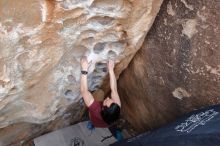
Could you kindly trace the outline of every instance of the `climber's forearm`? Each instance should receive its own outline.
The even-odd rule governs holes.
[[[110,70],[109,72],[110,78],[110,84],[111,92],[111,96],[116,102],[120,107],[121,105],[120,98],[118,94],[117,87],[117,82],[114,72],[114,70]]]
[[[81,80],[80,83],[81,81],[80,88],[81,93],[84,92],[88,91],[87,79],[87,75],[83,75],[82,73],[81,78]]]
[[[81,82],[80,87],[81,94],[87,107],[89,107],[92,103],[94,100],[93,96],[92,95],[88,90],[87,79],[87,75],[83,75],[82,73],[81,77],[81,81],[79,82]]]
[[[109,72],[110,78],[110,87],[112,92],[117,92],[117,83],[115,75],[114,70],[110,70]]]

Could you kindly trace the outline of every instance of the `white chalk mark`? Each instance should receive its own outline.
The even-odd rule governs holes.
[[[184,34],[190,38],[192,38],[192,36],[198,32],[196,28],[197,22],[197,20],[195,19],[189,19],[183,24],[182,25],[183,27],[182,34]]]
[[[169,15],[174,16],[175,15],[175,11],[173,10],[171,2],[170,1],[167,5],[167,12]]]
[[[42,18],[41,17],[43,23],[44,22],[45,22],[47,18],[47,6],[45,1],[44,0],[41,4],[41,6]]]
[[[185,0],[181,0],[181,1],[185,6],[187,8],[191,10],[194,10],[193,6],[188,4],[187,3]]]

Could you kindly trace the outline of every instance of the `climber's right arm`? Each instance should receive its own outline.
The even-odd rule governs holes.
[[[83,97],[85,103],[88,108],[92,103],[93,103],[94,99],[92,95],[88,90],[87,77],[88,65],[89,67],[88,62],[86,57],[82,57],[81,60],[81,72],[82,70],[81,75],[80,88],[81,94]]]

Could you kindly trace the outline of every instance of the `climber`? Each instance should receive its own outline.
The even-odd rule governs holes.
[[[114,62],[113,60],[109,60],[108,63],[108,67],[110,78],[111,98],[110,97],[106,97],[103,102],[96,101],[93,97],[91,93],[88,91],[87,78],[89,64],[86,57],[85,56],[81,58],[81,87],[81,94],[87,107],[88,107],[90,120],[91,120],[93,125],[96,127],[100,127],[105,128],[103,127],[108,127],[112,124],[119,118],[120,112],[121,103],[120,100],[117,90],[117,85],[116,78],[114,72]]]

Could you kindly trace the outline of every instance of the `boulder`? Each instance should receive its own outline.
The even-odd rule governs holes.
[[[203,106],[212,105],[220,103],[220,48],[220,19],[219,14],[220,4],[218,0],[209,1],[205,0],[198,1],[182,0],[166,0],[163,3],[157,17],[146,38],[143,45],[119,79],[119,90],[122,103],[122,109],[124,117],[139,131],[143,131],[159,127],[175,119],[185,113]]]
[[[90,91],[95,91],[101,86],[108,73],[106,69],[106,63],[110,58],[116,61],[116,77],[125,69],[136,52],[141,46],[148,31],[153,23],[153,22],[163,0],[139,0],[141,1],[128,0],[28,0],[16,1],[12,0],[1,0],[0,3],[0,128],[13,125],[0,131],[1,142],[5,145],[10,143],[11,137],[18,137],[12,140],[22,139],[29,134],[29,136],[46,130],[46,125],[34,128],[37,125],[26,124],[22,127],[14,124],[23,122],[30,123],[41,124],[46,122],[52,125],[50,121],[63,123],[61,127],[69,124],[65,124],[65,116],[69,107],[74,106],[70,117],[73,118],[72,123],[81,120],[79,114],[82,110],[77,103],[81,98],[79,89],[80,73],[80,58],[85,55],[92,63],[89,69],[88,82]],[[18,128],[17,132],[13,133],[13,129]],[[110,89],[106,85],[105,92]],[[62,120],[54,120],[60,117]],[[106,84],[110,84],[108,80]],[[47,128],[52,130],[53,128]]]

